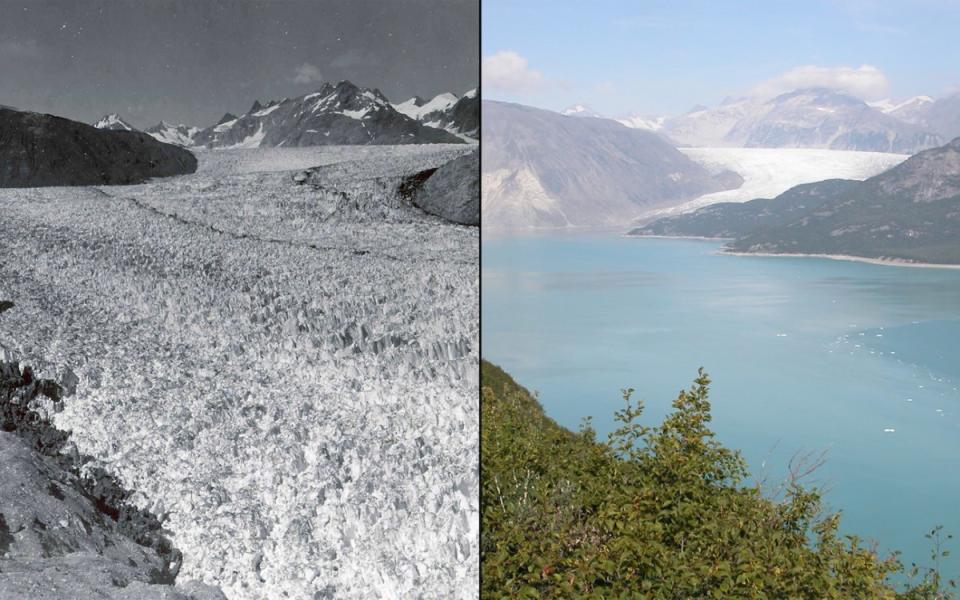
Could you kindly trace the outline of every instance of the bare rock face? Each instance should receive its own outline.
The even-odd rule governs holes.
[[[197,159],[187,150],[157,141],[149,135],[141,132],[102,129],[55,116],[0,108],[0,187],[24,187],[129,184],[140,183],[152,177],[161,177],[196,172]]]
[[[458,224],[476,226],[480,224],[480,175],[479,152],[475,150],[469,154],[462,156],[443,165],[427,177],[420,188],[412,197],[414,204],[426,212]]]

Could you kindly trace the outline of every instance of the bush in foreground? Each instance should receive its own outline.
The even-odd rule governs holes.
[[[690,390],[681,392],[673,404],[674,410],[659,427],[641,425],[642,404],[632,401],[632,390],[624,390],[625,407],[616,413],[618,427],[605,442],[598,441],[588,421],[578,434],[565,429],[546,416],[538,401],[499,368],[484,360],[481,372],[482,598],[818,598],[945,598],[938,569],[929,569],[918,583],[898,592],[891,579],[905,571],[896,554],[883,559],[856,537],[839,535],[839,515],[823,513],[820,495],[794,478],[787,481],[781,502],[763,496],[759,488],[744,486],[747,468],[740,454],[720,446],[710,429],[709,378],[701,371]]]

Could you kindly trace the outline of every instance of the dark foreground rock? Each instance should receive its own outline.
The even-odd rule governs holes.
[[[143,182],[149,178],[191,173],[197,169],[196,157],[185,149],[158,141],[149,135],[140,132],[99,129],[89,125],[50,115],[0,108],[0,187],[22,187],[133,184]]]
[[[480,224],[480,176],[479,153],[475,150],[469,154],[462,156],[443,165],[427,176],[422,182],[416,181],[417,175],[412,176],[408,184],[416,184],[417,190],[411,194],[413,203],[426,212],[458,224],[475,226]]]
[[[18,364],[0,361],[0,598],[28,598],[32,600],[89,599],[225,600],[218,589],[194,582],[173,586],[183,557],[162,533],[160,519],[148,511],[138,509],[128,502],[131,493],[100,468],[91,468],[89,457],[79,456],[66,433],[58,430],[32,406],[52,401],[54,410],[75,385],[75,376],[66,370],[57,381],[35,378],[29,368],[21,368]]]

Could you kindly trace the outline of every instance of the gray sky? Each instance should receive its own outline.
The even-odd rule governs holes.
[[[226,112],[244,113],[254,101],[297,96],[318,88],[321,82],[348,79],[361,86],[379,88],[393,102],[450,91],[459,95],[479,84],[479,0],[0,0],[0,104],[91,122],[107,113],[115,112],[142,129],[161,121],[201,126],[212,125]]]

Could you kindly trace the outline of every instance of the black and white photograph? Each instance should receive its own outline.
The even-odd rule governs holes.
[[[0,0],[0,599],[317,600],[347,598],[477,598],[479,591],[479,333],[480,107],[479,0]]]

